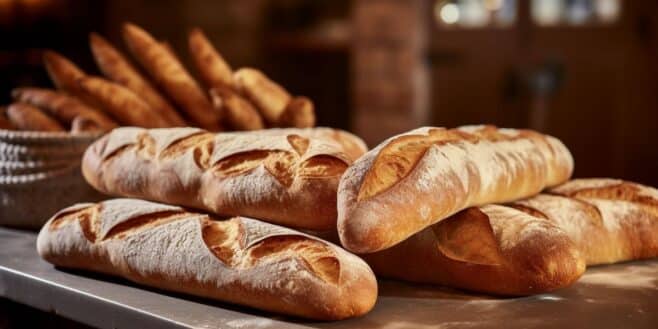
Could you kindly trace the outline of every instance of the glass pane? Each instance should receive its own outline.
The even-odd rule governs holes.
[[[456,26],[468,28],[477,28],[491,26],[507,26],[511,25],[516,21],[517,9],[517,0],[439,0],[435,2],[434,11],[434,18],[439,26]]]

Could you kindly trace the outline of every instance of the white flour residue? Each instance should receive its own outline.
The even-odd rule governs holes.
[[[656,275],[656,267],[658,267],[658,263],[653,263],[651,267],[646,264],[633,266],[620,266],[614,272],[608,271],[609,272],[588,271],[577,281],[580,283],[605,286],[620,288],[650,289],[654,290],[658,290],[658,278]]]
[[[264,318],[246,318],[240,319],[231,320],[225,323],[228,327],[237,329],[244,328],[266,328],[271,326],[275,323],[270,319]]]

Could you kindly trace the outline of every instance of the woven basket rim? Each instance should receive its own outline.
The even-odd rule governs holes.
[[[0,175],[0,186],[12,186],[30,184],[41,181],[62,176],[71,173],[79,168],[80,168],[80,164],[76,163],[69,166],[64,167],[37,173],[33,173],[20,175]]]
[[[73,142],[77,141],[84,142],[95,139],[103,135],[105,133],[95,132],[84,132],[75,134],[68,132],[55,132],[33,131],[20,131],[0,129],[0,140],[15,141],[32,141],[36,142],[55,141],[62,141]]]

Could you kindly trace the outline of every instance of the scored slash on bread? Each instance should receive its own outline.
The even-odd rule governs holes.
[[[328,230],[336,227],[336,189],[341,175],[353,160],[344,150],[343,144],[321,138],[311,138],[292,133],[266,135],[259,132],[227,133],[213,134],[200,129],[188,128],[151,129],[129,128],[117,128],[90,146],[83,157],[82,170],[87,182],[98,190],[107,194],[130,197],[136,197],[192,207],[223,215],[244,215],[291,227],[313,230]]]
[[[361,259],[328,242],[285,228],[243,217],[237,217],[221,221],[204,214],[192,213],[178,207],[132,199],[115,199],[95,204],[78,204],[65,209],[56,214],[44,225],[37,239],[37,250],[44,259],[57,266],[95,271],[118,276],[149,286],[228,302],[280,313],[320,320],[336,320],[363,315],[373,308],[377,294],[377,284],[373,273]]]
[[[170,103],[154,88],[148,80],[143,77],[124,55],[105,39],[97,33],[91,33],[89,37],[91,50],[95,60],[101,72],[111,80],[129,89],[139,96],[153,109],[166,119],[169,126],[185,126],[185,122]]]
[[[87,119],[95,122],[95,126],[102,130],[109,130],[117,126],[114,121],[103,113],[91,107],[74,97],[57,91],[41,88],[15,88],[12,92],[12,97],[19,102],[27,103],[45,110],[61,122],[70,126],[76,117],[86,117]]]
[[[12,125],[17,128],[23,130],[46,131],[52,132],[61,131],[65,131],[64,127],[58,122],[44,113],[38,107],[23,103],[13,103],[7,107],[7,116]]]
[[[201,128],[215,131],[220,129],[220,113],[214,109],[204,92],[199,85],[191,76],[175,56],[167,49],[144,30],[134,24],[126,23],[123,27],[123,36],[128,48],[133,55],[152,77],[185,112],[191,120]]]
[[[151,128],[164,127],[168,127],[169,123],[137,95],[129,89],[117,84],[99,77],[85,76],[78,80],[81,92],[87,97],[95,99],[103,108],[122,124],[127,125],[147,127]]]
[[[410,281],[437,284],[479,292],[515,296],[542,293],[568,286],[577,280],[585,270],[585,261],[568,235],[551,222],[529,215],[513,208],[496,205],[469,208],[425,229],[397,245],[382,251],[362,256],[377,274],[385,277]]]
[[[536,194],[546,187],[565,182],[573,171],[573,160],[567,148],[558,139],[528,130],[500,129],[490,126],[470,126],[453,129],[425,127],[392,137],[357,160],[343,175],[338,191],[338,229],[341,242],[348,250],[360,253],[370,253],[388,248],[429,226],[467,207],[492,203],[506,202]]]

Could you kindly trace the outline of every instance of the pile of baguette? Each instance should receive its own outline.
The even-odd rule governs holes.
[[[197,82],[168,45],[157,40],[142,28],[127,22],[123,27],[123,40],[134,61],[97,33],[90,33],[90,48],[102,76],[91,75],[84,72],[71,61],[54,51],[46,51],[43,57],[44,65],[57,90],[29,87],[16,88],[12,93],[14,103],[0,109],[0,129],[79,133],[108,131],[118,126],[130,126],[150,128],[184,127],[189,126],[198,127],[211,131],[238,131],[262,129],[266,127],[295,127],[302,128],[315,126],[314,104],[306,97],[294,96],[257,69],[243,68],[234,71],[213,46],[200,29],[193,29],[189,34],[189,51],[201,83]]]
[[[357,136],[329,128],[294,128],[218,134],[197,128],[148,129],[132,127],[117,128],[88,147],[81,164],[85,179],[97,190],[120,199],[74,205],[55,214],[40,231],[36,248],[44,259],[58,266],[90,270],[123,277],[141,284],[300,317],[324,320],[337,320],[364,315],[374,307],[378,295],[376,276],[448,286],[483,293],[517,296],[546,292],[572,285],[588,266],[658,257],[658,189],[615,179],[570,179],[575,165],[570,152],[559,139],[533,131],[480,126],[466,126],[453,129],[425,127],[394,136],[369,151]]]

